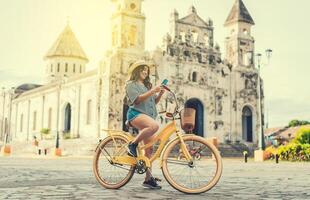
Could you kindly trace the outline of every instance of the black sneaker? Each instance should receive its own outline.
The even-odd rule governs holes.
[[[138,144],[133,143],[129,143],[128,148],[128,155],[135,157],[137,157],[137,148]]]
[[[156,180],[153,178],[149,179],[148,181],[144,181],[143,184],[143,186],[151,189],[161,189],[162,187],[161,186],[157,184]]]

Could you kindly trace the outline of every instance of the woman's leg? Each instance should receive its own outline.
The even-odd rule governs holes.
[[[143,114],[141,114],[138,116],[130,122],[135,128],[139,129],[140,132],[132,142],[137,144],[141,141],[146,139],[150,137],[155,133],[156,133],[159,128],[159,126],[157,122],[152,118],[147,115]]]
[[[153,134],[156,133],[159,128],[159,126],[156,121],[152,118],[144,114],[140,114],[138,117],[131,121],[131,123],[132,125],[140,130],[140,132],[137,137],[132,142],[138,144],[139,142],[143,140],[144,144],[147,144],[150,140]],[[145,149],[145,156],[149,158],[151,158],[152,154],[152,147]],[[150,179],[152,177],[151,173],[151,169],[149,169],[146,173],[145,181],[146,179],[146,181]]]

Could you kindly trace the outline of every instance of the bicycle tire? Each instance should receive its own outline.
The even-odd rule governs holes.
[[[221,157],[216,147],[205,139],[201,137],[193,135],[183,135],[183,139],[186,144],[195,143],[200,144],[205,146],[201,147],[204,148],[201,153],[201,157],[198,161],[194,159],[193,164],[194,167],[190,166],[187,161],[183,157],[183,162],[179,160],[180,148],[181,143],[179,139],[176,139],[169,144],[166,148],[163,153],[162,160],[162,171],[165,178],[170,185],[177,190],[184,193],[193,194],[197,194],[205,192],[209,190],[215,186],[218,182],[221,176],[222,172],[222,162]],[[210,180],[204,180],[208,171],[199,172],[201,166],[206,165],[205,169],[211,168],[214,164],[214,174],[211,173]],[[187,170],[191,170],[192,169],[197,171],[197,176],[191,174],[186,174]],[[185,183],[189,178],[191,181],[190,186],[185,185]],[[193,183],[192,179],[196,179],[196,183]],[[197,183],[202,183],[200,185]],[[197,184],[197,187],[194,186]]]
[[[111,189],[119,189],[130,181],[135,171],[135,166],[117,166],[117,164],[111,164],[108,159],[108,158],[112,156],[112,150],[116,148],[115,144],[120,146],[120,147],[126,149],[120,149],[120,151],[116,152],[114,156],[118,156],[126,154],[127,156],[127,149],[128,141],[125,137],[119,136],[113,136],[113,140],[110,136],[100,142],[95,152],[93,163],[93,171],[96,179],[104,188]],[[124,174],[118,180],[114,181],[108,180],[115,177],[120,174]],[[101,162],[107,161],[107,164],[105,168]],[[114,173],[116,169],[120,169],[120,173]],[[115,155],[119,152],[120,155]],[[103,157],[100,156],[103,155]]]

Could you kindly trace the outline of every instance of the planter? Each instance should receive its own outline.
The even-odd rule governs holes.
[[[1,154],[6,155],[10,155],[11,153],[11,146],[9,145],[4,145],[1,149]]]
[[[55,148],[55,156],[62,156],[62,152],[60,148]]]

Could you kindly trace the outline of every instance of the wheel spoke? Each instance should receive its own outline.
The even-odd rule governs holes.
[[[121,137],[115,136],[114,141],[110,138],[105,139],[100,145],[100,148],[96,151],[97,155],[95,157],[95,163],[96,167],[94,167],[96,177],[100,184],[107,188],[113,188],[115,189],[121,187],[127,183],[131,178],[134,173],[134,166],[117,164],[118,163],[113,163],[113,157],[118,156],[124,156],[128,154],[123,150],[127,143],[127,141]]]
[[[188,162],[176,160],[168,159],[165,160],[169,163],[171,163],[181,165],[189,166],[188,165],[190,164]]]
[[[163,172],[167,178],[167,181],[175,188],[181,191],[185,191],[188,193],[198,193],[203,192],[213,187],[216,183],[220,177],[221,172],[221,168],[217,171],[218,162],[220,158],[215,159],[211,159],[212,155],[220,156],[214,153],[215,150],[208,146],[208,144],[206,140],[195,136],[190,138],[185,136],[184,139],[185,144],[188,151],[194,159],[192,164],[186,161],[184,154],[180,149],[181,149],[180,141],[171,144],[164,153],[163,160]],[[200,154],[199,155],[196,160],[196,154]],[[214,180],[216,176],[217,180]]]

